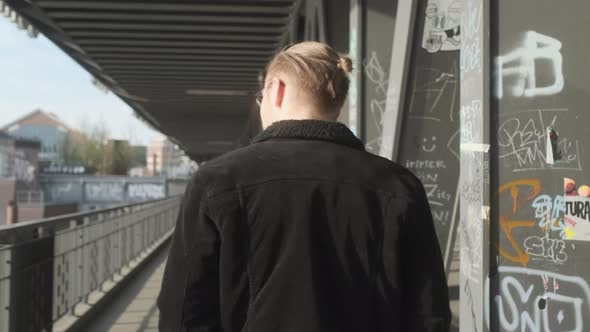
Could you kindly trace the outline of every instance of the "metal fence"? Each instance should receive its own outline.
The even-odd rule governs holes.
[[[26,204],[39,204],[44,203],[44,195],[43,191],[39,190],[20,190],[16,192],[16,195],[17,203]]]
[[[0,227],[0,332],[9,331],[51,331],[53,323],[68,314],[74,314],[75,307],[79,304],[88,302],[89,296],[92,292],[103,289],[106,282],[113,281],[125,268],[164,238],[171,234],[180,204],[180,196],[116,207],[101,210]]]

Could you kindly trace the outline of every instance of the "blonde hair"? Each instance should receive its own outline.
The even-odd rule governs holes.
[[[287,74],[296,79],[299,86],[320,108],[323,112],[332,113],[338,113],[342,107],[347,96],[349,85],[348,75],[352,70],[352,62],[349,57],[340,55],[328,45],[320,42],[302,42],[288,47],[276,54],[267,67],[266,71],[267,75],[279,73]]]

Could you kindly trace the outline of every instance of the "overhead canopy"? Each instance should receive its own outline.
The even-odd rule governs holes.
[[[144,119],[157,129],[172,138],[196,160],[203,160],[235,148],[239,138],[246,128],[250,112],[253,108],[253,96],[259,88],[262,70],[273,54],[291,38],[290,33],[296,29],[300,0],[212,0],[208,1],[166,0],[4,0],[13,8],[84,67],[102,84],[122,98]]]

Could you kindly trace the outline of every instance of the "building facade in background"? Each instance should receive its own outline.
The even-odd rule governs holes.
[[[180,148],[169,140],[165,138],[166,139],[156,139],[152,140],[147,148],[146,156],[147,172],[146,172],[148,176],[159,176],[175,178],[176,177],[187,177],[197,169],[197,164],[188,158]]]
[[[15,208],[18,201],[20,192],[25,193],[40,192],[37,180],[37,175],[39,170],[38,163],[38,157],[41,146],[40,142],[16,138],[0,131],[0,224],[13,223],[18,222],[23,215],[19,215]]]
[[[15,138],[3,132],[0,132],[0,178],[5,179],[11,179],[27,183],[34,182],[38,170],[39,162],[38,157],[41,145],[39,142],[30,140]]]
[[[96,136],[69,127],[53,114],[36,110],[0,128],[0,225],[39,219],[66,213],[71,213],[81,210],[102,208],[122,203],[161,198],[177,193],[175,181],[179,181],[180,187],[184,185],[182,181],[189,177],[197,168],[197,164],[188,158],[180,148],[167,139],[154,139],[149,146],[131,146],[128,141],[109,139],[107,130]],[[167,183],[173,183],[172,189],[168,188]],[[140,176],[145,179],[133,179]]]
[[[4,126],[0,130],[13,137],[19,139],[23,139],[31,141],[37,141],[41,143],[40,151],[38,157],[40,166],[42,167],[54,164],[60,164],[63,158],[61,154],[63,145],[67,137],[75,132],[59,119],[56,115],[39,110],[36,110]]]

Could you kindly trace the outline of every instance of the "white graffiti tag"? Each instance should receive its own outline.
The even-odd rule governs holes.
[[[499,269],[499,293],[494,298],[494,309],[502,331],[525,331],[540,332],[557,331],[584,332],[584,317],[590,315],[590,287],[582,277],[564,275],[552,272],[525,268],[502,266]],[[489,328],[490,315],[490,301],[485,301],[486,322]],[[538,286],[547,284],[547,280],[553,279],[553,291],[546,286]],[[488,297],[490,282],[486,279],[485,293]],[[561,294],[556,293],[559,289]],[[534,281],[538,280],[538,284]]]
[[[561,42],[557,39],[532,31],[528,31],[525,38],[524,46],[502,56],[496,57],[497,79],[497,94],[498,98],[502,98],[504,94],[504,80],[508,77],[515,77],[509,82],[513,83],[510,91],[513,97],[531,97],[552,95],[561,92],[564,86],[564,80],[562,68]],[[549,85],[540,87],[537,86],[536,60],[548,60],[552,68],[553,83]]]
[[[561,264],[565,262],[568,257],[565,251],[566,246],[564,240],[549,238],[547,235],[543,237],[535,236],[530,236],[526,238],[523,244],[527,254],[537,258],[546,259],[555,263]]]
[[[164,184],[138,183],[130,183],[127,188],[128,194],[128,199],[132,201],[138,201],[152,199],[158,199],[163,198],[166,196]]]

